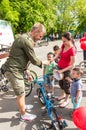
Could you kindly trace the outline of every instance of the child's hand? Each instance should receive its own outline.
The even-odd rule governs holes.
[[[70,83],[72,83],[72,81],[70,77],[66,77],[65,79]]]
[[[78,103],[78,98],[75,98],[75,103]]]
[[[57,69],[54,69],[53,72],[57,72]]]
[[[57,70],[57,72],[61,74],[62,73],[64,72],[61,70]]]

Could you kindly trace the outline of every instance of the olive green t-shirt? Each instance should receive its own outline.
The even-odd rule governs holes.
[[[2,69],[6,70],[4,71],[9,71],[13,73],[16,77],[22,79],[23,77],[23,73],[25,69],[26,68],[29,61],[31,61],[31,63],[40,67],[42,67],[42,63],[36,56],[33,48],[34,42],[31,36],[27,33],[25,34],[24,34],[20,36],[16,39],[15,40],[13,44],[10,52],[9,57],[5,63],[5,64],[2,65]]]

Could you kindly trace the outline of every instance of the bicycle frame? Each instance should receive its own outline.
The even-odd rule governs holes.
[[[41,87],[39,88],[41,90],[41,94],[42,94],[44,101],[44,102],[46,106],[46,109],[47,109],[47,113],[51,121],[53,127],[54,126],[55,127],[55,130],[61,130],[66,127],[67,125],[65,121],[62,121],[62,119],[61,116],[58,115],[54,106],[54,104],[52,102],[47,96],[44,88],[44,85],[43,85],[45,82],[44,79],[46,76],[43,77],[43,76],[42,76],[36,79],[35,82],[37,84]],[[54,118],[53,118],[52,111],[54,115]],[[42,79],[42,81],[39,81],[40,79]],[[56,118],[54,119],[54,118]],[[56,123],[58,123],[56,124]],[[57,126],[56,126],[57,125]]]
[[[40,89],[42,93],[46,107],[48,114],[48,115],[52,121],[51,113],[50,111],[52,107],[53,109],[54,107],[54,106],[50,99],[48,98],[45,92],[45,90],[43,86],[43,82],[37,82],[39,81],[35,82],[39,85],[40,85]]]

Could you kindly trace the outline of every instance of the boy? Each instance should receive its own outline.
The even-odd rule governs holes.
[[[81,75],[82,77],[83,72],[81,68],[73,68],[72,73],[72,79],[73,77],[72,81],[70,79],[66,79],[70,82],[72,82],[71,86],[71,100],[73,104],[73,111],[71,114],[75,111],[74,110],[76,110],[78,108],[79,108],[81,102],[82,96],[82,91],[83,85],[81,79]]]
[[[52,52],[49,52],[47,55],[47,62],[46,60],[47,64],[48,65],[44,65],[43,71],[43,75],[46,75],[45,80],[46,85],[46,89],[50,90],[51,94],[51,97],[54,97],[54,82],[53,75],[53,71],[56,66],[56,64],[54,60],[53,61],[54,55]]]
[[[60,49],[58,45],[55,45],[53,48],[54,56],[58,55],[58,58],[56,59],[55,60],[56,63],[58,63],[58,61],[60,57],[59,58]]]

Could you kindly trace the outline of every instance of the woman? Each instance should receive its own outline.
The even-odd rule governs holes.
[[[70,77],[70,72],[71,70],[74,66],[75,62],[76,48],[74,44],[74,41],[70,32],[67,32],[63,34],[62,37],[63,44],[62,45],[60,53],[60,58],[58,62],[58,66],[59,70],[56,70],[60,73],[63,73],[64,75],[63,79],[59,81],[59,84],[62,90],[62,94],[58,99],[59,101],[63,99],[65,99],[64,102],[61,103],[60,106],[61,107],[63,108],[64,107],[69,103],[70,91],[70,84],[67,80],[67,79],[65,78]]]

